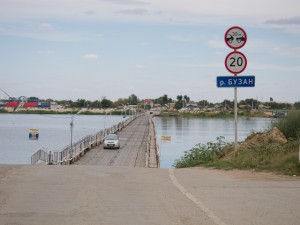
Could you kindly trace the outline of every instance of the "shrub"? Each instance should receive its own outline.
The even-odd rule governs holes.
[[[217,142],[209,142],[205,145],[206,144],[198,144],[190,150],[184,152],[184,154],[181,158],[176,160],[173,166],[177,168],[190,167],[201,165],[212,162],[224,156],[225,156],[227,150],[226,145],[230,145],[223,141],[224,137],[220,136],[221,137],[217,137]]]
[[[291,111],[293,112],[289,112],[287,116],[280,119],[272,124],[273,128],[275,126],[285,135],[287,139],[296,139],[300,137],[300,111]]]

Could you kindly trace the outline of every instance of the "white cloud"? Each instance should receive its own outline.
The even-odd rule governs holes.
[[[102,1],[116,4],[127,5],[145,5],[150,4],[146,1],[134,0],[102,0]]]
[[[177,66],[187,68],[217,68],[224,67],[224,64],[218,63],[208,63],[204,64],[198,63],[199,64],[194,63],[196,64],[190,63],[179,63],[181,64],[177,64]]]
[[[51,50],[41,50],[36,52],[38,53],[36,54],[44,55],[48,55],[53,54],[53,51]]]
[[[97,60],[98,58],[99,57],[95,54],[87,54],[83,56],[83,59],[88,60]]]
[[[86,12],[83,12],[87,15],[92,16],[96,14],[95,11],[91,10],[87,10]]]
[[[262,52],[275,53],[280,51],[285,48],[287,47],[282,45],[284,44],[282,43],[270,40],[259,39],[255,38],[251,38],[250,40],[249,38],[244,48],[248,49],[247,50],[247,51],[256,52]],[[280,53],[282,53],[281,51]]]
[[[139,71],[144,71],[145,69],[146,68],[142,65],[137,65],[136,64],[135,69]]]
[[[208,45],[214,48],[221,49],[228,49],[227,45],[226,45],[224,40],[220,41],[222,40],[210,40],[209,42],[208,40]]]
[[[174,41],[187,42],[192,41],[194,38],[192,36],[182,35],[170,35],[169,34],[168,39]]]
[[[50,31],[54,29],[54,27],[49,23],[43,23],[39,24],[39,29],[42,30]]]
[[[278,26],[284,27],[283,22],[280,18],[291,18],[299,16],[300,0],[273,1],[269,0],[260,1],[216,0],[207,1],[201,0],[150,0],[133,0],[85,0],[65,1],[53,0],[49,1],[29,0],[0,0],[0,34],[4,39],[2,57],[11,56],[20,54],[19,48],[10,47],[16,42],[10,40],[12,36],[17,36],[18,45],[22,47],[23,52],[29,52],[44,55],[56,53],[59,48],[62,57],[69,57],[73,59],[77,54],[77,59],[94,64],[95,68],[91,68],[90,77],[97,77],[99,65],[107,75],[122,79],[118,76],[140,78],[135,80],[138,87],[145,87],[147,81],[155,86],[160,85],[156,90],[176,95],[182,86],[187,90],[195,84],[194,80],[202,80],[204,86],[212,85],[216,90],[215,77],[225,71],[224,60],[227,54],[231,51],[224,42],[224,33],[229,26],[237,24],[245,28],[248,32],[248,42],[242,50],[249,58],[247,69],[253,73],[270,74],[277,76],[281,74],[294,76],[290,82],[296,92],[292,95],[286,95],[286,98],[295,98],[298,88],[299,78],[294,75],[300,72],[298,60],[300,56],[299,36],[285,34],[287,28],[278,31]],[[21,72],[16,70],[15,74],[27,74],[32,80],[40,74],[38,70],[56,74],[57,78],[62,77],[57,69],[51,67],[52,63],[46,68],[38,68],[33,71],[26,71],[22,66],[25,59],[28,63],[35,62],[29,56],[18,61]],[[74,61],[66,62],[57,60],[61,67],[71,75],[80,74],[80,65],[74,67]],[[212,98],[210,90],[195,88],[195,96],[199,96],[199,90],[205,97]],[[14,65],[9,65],[15,60],[7,60],[4,70],[13,74],[15,70]],[[101,55],[106,55],[104,63],[98,64],[98,52],[101,48]],[[140,88],[140,92],[149,97],[153,91]],[[109,98],[115,96],[109,94],[109,88],[100,91]],[[148,59],[149,66],[145,67],[140,59]],[[170,81],[169,89],[165,90],[163,84]],[[126,86],[131,79],[124,79],[121,83]],[[48,40],[44,42],[36,42],[27,39]],[[120,88],[120,92],[126,96],[128,91]],[[287,27],[298,26],[292,21]],[[171,40],[172,48],[164,43]],[[187,82],[187,74],[192,81]],[[264,22],[269,20],[274,21],[268,24]],[[86,89],[87,93],[97,96]],[[93,52],[86,52],[93,49],[98,51]],[[274,25],[277,30],[270,30]],[[81,81],[75,85],[82,86]],[[211,78],[203,77],[210,74]],[[115,66],[119,61],[121,66]],[[266,79],[261,75],[260,80]],[[12,81],[19,80],[12,77]],[[159,82],[162,78],[166,82]],[[272,84],[270,88],[275,89]],[[282,84],[278,82],[278,87]]]
[[[138,45],[143,46],[148,46],[150,44],[147,42],[142,42]]]
[[[76,20],[92,19],[95,20],[123,20],[125,16],[121,14],[116,18],[115,12],[120,12],[140,14],[144,14],[147,12],[153,12],[151,15],[151,20],[165,22],[170,18],[174,21],[192,21],[198,23],[203,23],[203,21],[210,23],[214,23],[216,16],[220,24],[220,17],[227,21],[229,19],[241,22],[246,18],[251,19],[252,23],[270,21],[273,23],[291,22],[298,21],[299,15],[300,1],[293,0],[277,1],[274,4],[274,0],[254,0],[250,1],[230,0],[225,1],[221,0],[213,0],[209,1],[199,0],[187,0],[184,2],[181,0],[153,0],[149,1],[129,0],[80,0],[72,1],[72,5],[69,1],[54,0],[48,1],[43,1],[43,4],[36,0],[13,0],[2,2],[0,10],[0,20],[8,19],[21,21],[25,19],[47,18],[64,19],[76,18]],[[129,6],[136,7],[142,7],[144,11],[139,11],[128,9]],[[160,12],[160,16],[164,17],[163,19],[158,17],[155,12]],[[149,16],[144,18],[149,20]],[[284,20],[280,18],[289,18]]]
[[[139,16],[146,15],[148,14],[148,10],[144,9],[137,8],[135,9],[129,9],[117,11],[116,13],[126,15],[135,15]]]
[[[266,64],[251,62],[250,63],[249,61],[248,66],[252,68],[250,69],[257,70],[262,70],[275,71],[292,72],[300,72],[300,66],[289,66],[285,65],[271,64]]]
[[[300,46],[296,47],[291,50],[297,51],[300,51]]]
[[[300,46],[295,47],[291,46],[290,47],[288,42],[283,42],[268,40],[258,39],[252,38],[254,39],[248,39],[248,40],[244,48],[248,51],[246,52],[251,52],[256,54],[260,53],[269,54],[275,55],[283,57],[291,57],[292,55],[297,56],[299,56]]]
[[[27,38],[39,40],[55,41],[66,42],[76,42],[81,37],[77,34],[79,33],[72,32],[74,33],[67,33],[63,32],[55,31],[53,26],[52,25],[48,23],[35,24],[28,22],[30,23],[24,23],[3,26],[2,29],[0,26],[0,33],[1,35],[10,36],[14,36]]]
[[[264,23],[269,24],[285,25],[300,25],[300,18],[299,16],[297,17],[292,17],[286,18],[274,19],[268,20]]]

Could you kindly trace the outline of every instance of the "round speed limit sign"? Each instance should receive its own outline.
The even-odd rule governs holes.
[[[247,65],[247,61],[246,57],[243,53],[236,51],[235,51],[228,54],[225,60],[225,65],[228,71],[236,75],[237,74],[242,73],[245,69]]]

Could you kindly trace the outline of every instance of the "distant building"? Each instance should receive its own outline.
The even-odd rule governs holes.
[[[194,102],[190,102],[186,103],[185,109],[186,108],[189,110],[199,109],[198,104]]]
[[[251,106],[246,104],[247,105],[244,105],[240,104],[239,107],[241,109],[251,109]]]
[[[128,105],[127,107],[131,109],[133,108],[137,108],[137,105]]]
[[[270,106],[266,106],[262,104],[258,106],[258,109],[270,109],[272,107]]]
[[[150,105],[151,109],[153,106],[153,100],[151,99],[145,99],[141,101],[145,104],[143,105]]]
[[[5,105],[5,107],[10,108],[17,108],[18,107],[20,103],[16,101],[11,101],[13,102],[7,102]]]
[[[168,103],[164,105],[166,106],[168,110],[174,110],[175,106],[175,103]]]
[[[56,102],[50,102],[50,108],[54,110],[62,109],[64,107],[62,106],[57,104],[59,103]]]
[[[23,108],[36,108],[38,106],[38,102],[26,102],[23,106]]]
[[[143,102],[146,103],[150,104],[150,103],[154,101],[151,99],[144,99]]]

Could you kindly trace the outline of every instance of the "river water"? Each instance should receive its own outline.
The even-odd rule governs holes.
[[[45,148],[47,151],[60,150],[65,146],[69,144],[71,139],[70,124],[73,115],[49,115],[27,114],[0,114],[0,164],[29,164],[31,156],[34,153],[40,148]],[[112,126],[125,119],[121,116],[85,115],[77,115],[74,117],[73,138],[73,143],[87,135],[98,133],[96,132]],[[29,140],[29,129],[39,129],[39,141]]]
[[[175,160],[180,158],[184,153],[184,151],[189,150],[197,144],[200,143],[205,144],[211,141],[216,141],[217,137],[221,136],[225,137],[226,142],[234,142],[234,118],[191,118],[169,117],[155,117],[154,120],[156,127],[158,145],[160,150],[161,168],[171,168]],[[243,141],[247,136],[253,132],[262,131],[266,130],[271,125],[271,119],[267,118],[254,118],[240,117],[238,120],[238,140]],[[161,140],[161,136],[171,136],[171,141],[165,141]]]
[[[0,164],[29,164],[31,155],[40,148],[44,148],[48,151],[59,150],[70,143],[71,137],[70,127],[71,115],[44,115],[22,114],[0,114]],[[183,155],[183,152],[190,149],[198,143],[205,143],[216,140],[217,136],[224,136],[226,141],[230,142],[234,140],[234,119],[198,118],[157,117],[154,117],[157,133],[157,138],[161,154],[161,168],[170,168],[176,159]],[[83,115],[75,115],[74,120],[73,141],[76,141],[87,135],[92,134],[118,123],[125,119],[121,116]],[[261,131],[267,128],[270,124],[271,120],[266,118],[245,118],[243,117],[238,119],[239,140],[244,140],[252,131]],[[39,141],[29,140],[29,129],[39,129]],[[161,136],[171,136],[171,141],[161,141]]]

